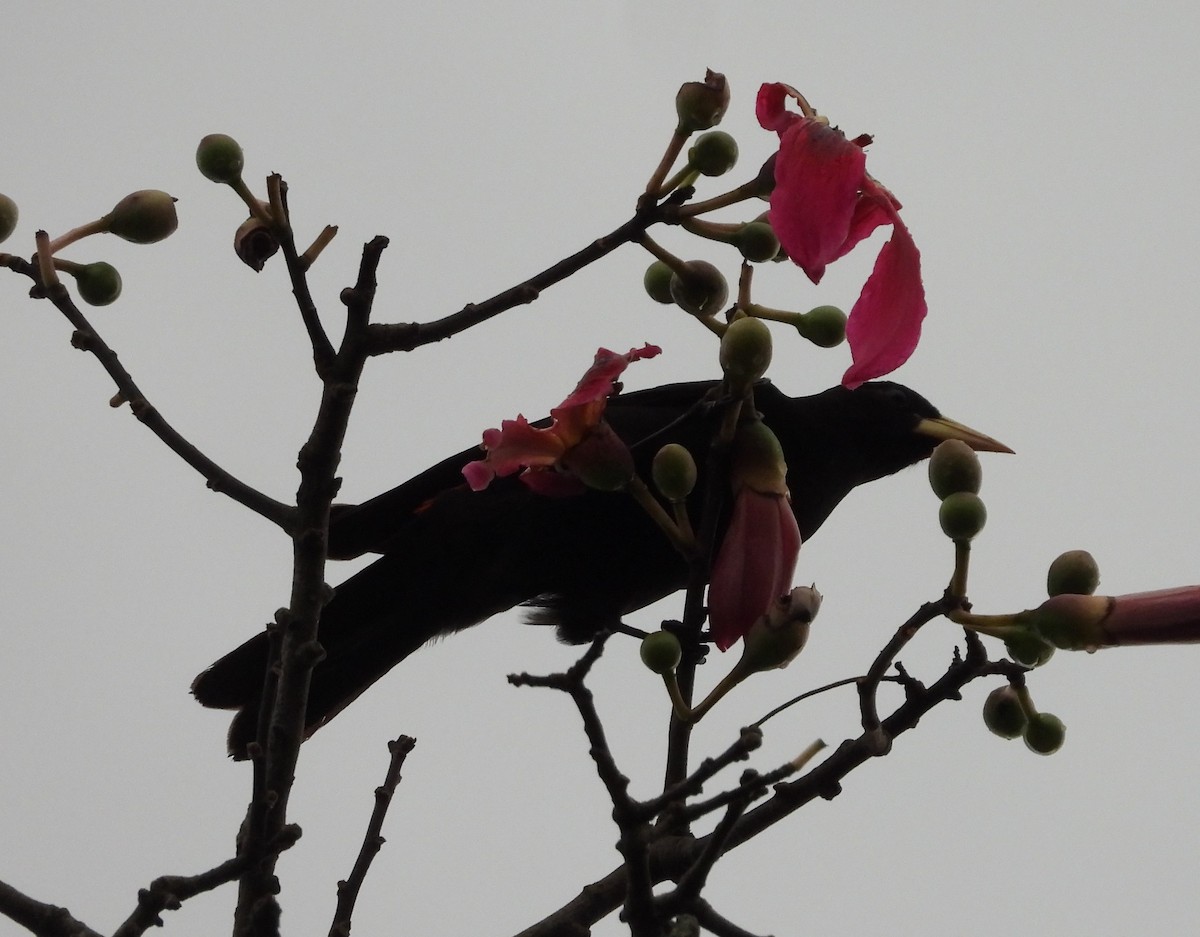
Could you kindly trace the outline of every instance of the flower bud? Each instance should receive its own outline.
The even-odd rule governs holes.
[[[1057,647],[1071,650],[1094,649],[1110,643],[1102,625],[1112,610],[1113,599],[1109,597],[1072,594],[1067,593],[1049,598],[1030,614],[1029,622],[1042,637]]]
[[[815,586],[794,588],[787,594],[779,597],[750,627],[744,638],[743,654],[737,666],[741,672],[750,673],[786,667],[802,651],[809,637],[811,623],[819,610],[822,598]]]
[[[6,195],[0,193],[0,242],[6,240],[15,230],[19,215],[18,207],[14,201]]]
[[[1051,714],[1038,712],[1032,715],[1024,733],[1024,740],[1026,745],[1031,751],[1043,755],[1049,755],[1061,748],[1065,740],[1065,726],[1059,718]]]
[[[682,85],[676,95],[676,109],[678,117],[677,134],[686,135],[711,128],[720,122],[729,104],[730,92],[724,75],[707,69],[704,82],[689,82]]]
[[[761,419],[741,423],[738,428],[734,439],[730,470],[730,479],[735,489],[747,487],[760,493],[786,497],[788,493],[786,482],[787,465],[781,445],[775,433]]]
[[[949,495],[943,500],[939,509],[939,522],[944,533],[954,541],[968,541],[974,538],[984,527],[986,520],[986,509],[981,499],[973,492],[958,492]]]
[[[847,316],[840,308],[830,305],[824,305],[813,308],[808,312],[797,317],[795,324],[798,331],[801,336],[819,347],[828,348],[836,347],[844,341]]]
[[[196,153],[196,163],[201,173],[210,180],[218,183],[232,184],[241,178],[244,164],[244,157],[242,149],[235,139],[225,134],[209,134],[200,141]]]
[[[774,231],[767,222],[755,221],[746,224],[731,238],[732,242],[738,249],[746,260],[753,262],[766,262],[774,259],[780,248],[780,243]]]
[[[670,443],[659,449],[652,462],[652,478],[655,485],[664,498],[673,503],[683,502],[691,493],[697,480],[697,467],[691,454],[682,444]]]
[[[745,316],[730,323],[721,339],[719,360],[732,392],[736,394],[744,393],[750,386],[764,375],[772,359],[772,340],[769,328],[761,319]]]
[[[715,315],[723,309],[728,297],[728,287],[725,278],[713,264],[700,260],[686,262],[684,273],[674,272],[670,281],[669,290],[673,301],[688,313],[704,318]]]
[[[1023,631],[1005,638],[1005,644],[1006,650],[1012,660],[1026,667],[1035,668],[1044,664],[1054,655],[1055,647],[1033,631]]]
[[[1099,573],[1098,564],[1089,552],[1082,550],[1071,550],[1063,553],[1054,560],[1049,568],[1047,576],[1047,590],[1050,597],[1065,594],[1093,595],[1099,584]]]
[[[722,175],[732,169],[736,164],[738,156],[738,147],[734,137],[723,131],[715,130],[700,135],[688,152],[688,162],[691,167],[705,176],[713,177]]]
[[[646,269],[643,279],[643,286],[648,295],[656,302],[663,304],[670,304],[674,302],[671,290],[671,280],[674,274],[670,266],[662,260],[655,260]]]
[[[634,474],[634,463],[632,455],[627,445],[606,422],[600,422],[578,443],[567,451],[560,460],[560,465],[590,488],[602,491],[617,491],[623,489]]]
[[[938,444],[930,458],[928,472],[931,488],[937,497],[944,499],[950,495],[961,492],[976,494],[981,490],[982,470],[977,454],[961,439],[947,439]]]
[[[1017,692],[1010,684],[1005,684],[991,691],[985,701],[982,713],[985,724],[992,733],[1004,739],[1014,739],[1024,734],[1029,722]]]
[[[119,297],[122,287],[121,277],[115,267],[105,262],[97,262],[85,265],[80,265],[77,269],[68,271],[75,277],[80,297],[89,305],[102,306],[112,303]]]
[[[654,673],[661,675],[674,670],[678,665],[682,656],[681,644],[677,636],[670,632],[660,630],[649,634],[641,641],[640,654],[643,664]]]
[[[163,240],[178,228],[178,220],[175,207],[176,199],[161,190],[139,190],[123,198],[102,220],[106,230],[115,235],[133,243],[146,244]]]

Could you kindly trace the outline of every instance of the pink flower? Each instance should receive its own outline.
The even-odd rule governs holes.
[[[794,514],[785,496],[773,493],[762,493],[746,485],[736,496],[731,521],[714,562],[708,600],[710,629],[714,642],[721,651],[726,650],[747,633],[754,624],[779,597],[789,592],[802,540]]]
[[[778,439],[764,423],[754,422],[743,425],[735,438],[730,476],[735,498],[731,520],[713,564],[708,595],[709,624],[713,640],[722,652],[734,644],[783,595],[789,592],[802,540],[785,485],[786,465]]]
[[[484,459],[471,462],[463,468],[463,474],[473,491],[485,489],[494,477],[511,475],[523,469],[522,482],[541,494],[562,495],[581,493],[586,486],[608,489],[620,488],[632,472],[632,459],[626,446],[602,419],[607,399],[612,393],[616,379],[632,361],[657,356],[662,349],[648,344],[623,355],[600,348],[593,363],[570,395],[551,412],[552,424],[545,428],[534,427],[522,416],[502,422],[500,429],[488,429],[483,433],[482,447],[488,452]],[[549,471],[557,467],[565,468],[569,473]]]
[[[762,127],[779,133],[780,143],[774,166],[775,186],[771,195],[769,220],[786,253],[817,284],[827,265],[845,254],[882,224],[892,225],[892,236],[880,251],[874,268],[850,314],[846,332],[854,361],[841,380],[849,389],[890,372],[905,362],[915,349],[927,309],[920,271],[920,254],[898,213],[900,202],[866,172],[864,146],[871,141],[868,135],[850,140],[815,114],[796,90],[782,83],[764,83],[759,91],[756,114]],[[785,110],[789,96],[799,102],[804,115]]]
[[[1026,614],[1030,623],[1047,640],[1063,649],[1093,649],[1109,646],[1191,643],[1200,642],[1200,586],[1185,586],[1149,592],[1118,596],[1105,596],[1062,594],[1046,600],[1038,609]]]

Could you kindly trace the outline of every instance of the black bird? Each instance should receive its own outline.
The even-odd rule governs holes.
[[[487,489],[474,493],[464,483],[462,467],[482,454],[475,446],[452,456],[390,491],[357,506],[336,506],[330,529],[330,557],[345,559],[372,552],[382,557],[341,584],[322,613],[318,638],[327,655],[313,670],[305,733],[316,731],[404,658],[435,637],[461,630],[524,602],[538,606],[536,619],[557,623],[561,639],[579,643],[618,623],[624,615],[684,587],[688,568],[681,557],[628,494],[593,491],[562,499],[533,493],[515,476],[495,479]],[[766,381],[754,389],[754,405],[780,440],[788,466],[787,482],[801,535],[806,542],[850,490],[927,458],[940,439],[959,438],[981,451],[1012,451],[996,441],[941,416],[933,405],[906,387],[889,382],[869,382],[852,391],[839,386],[809,397],[791,398]],[[668,441],[687,445],[702,466],[713,431],[717,381],[666,386],[610,397],[604,417],[629,446],[644,477],[655,452]],[[254,735],[268,652],[267,634],[260,633],[210,666],[193,683],[192,692],[204,706],[238,710],[229,733],[229,753],[240,760]],[[689,507],[698,523],[703,477]]]

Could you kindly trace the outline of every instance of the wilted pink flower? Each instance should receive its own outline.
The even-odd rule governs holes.
[[[854,361],[841,380],[849,389],[890,372],[906,361],[916,347],[927,308],[921,278],[919,252],[898,213],[900,202],[866,172],[864,146],[871,141],[867,135],[850,140],[816,115],[796,90],[782,83],[766,83],[761,86],[756,107],[760,125],[779,134],[780,146],[774,165],[775,184],[770,200],[769,220],[785,252],[817,284],[827,265],[842,256],[881,225],[892,224],[893,231],[849,316],[846,333]],[[789,96],[800,103],[803,114],[790,112],[784,107]]]
[[[709,625],[714,642],[723,652],[739,640],[778,598],[790,590],[802,538],[789,501],[785,483],[786,467],[778,441],[766,425],[756,421],[741,427],[735,440],[731,478],[734,494],[733,513],[712,568],[708,599]]]
[[[484,432],[482,446],[487,452],[486,458],[466,464],[462,473],[474,491],[485,489],[493,478],[507,476],[525,469],[522,479],[529,487],[543,494],[562,495],[580,493],[585,487],[583,479],[592,487],[619,488],[632,472],[632,459],[626,446],[602,419],[607,399],[612,392],[616,379],[632,361],[657,356],[662,349],[648,344],[622,355],[600,348],[592,365],[571,394],[551,412],[552,424],[545,428],[534,427],[522,416],[502,422],[500,429],[489,429]],[[557,467],[567,468],[568,473],[547,470]]]

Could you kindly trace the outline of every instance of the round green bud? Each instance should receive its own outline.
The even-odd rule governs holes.
[[[682,444],[670,443],[660,448],[652,461],[652,478],[655,485],[664,498],[673,503],[683,501],[691,494],[697,479],[697,467],[691,454]]]
[[[1061,748],[1065,740],[1065,726],[1059,718],[1049,713],[1036,713],[1031,716],[1024,733],[1024,740],[1027,747],[1033,752],[1044,755],[1049,755]]]
[[[982,470],[977,454],[964,441],[957,439],[947,439],[938,444],[930,458],[928,469],[928,476],[932,490],[941,500],[957,492],[979,493],[982,480]]]
[[[103,219],[109,232],[133,243],[146,244],[163,240],[178,228],[178,220],[175,207],[176,199],[161,190],[139,190],[123,198]]]
[[[819,347],[828,348],[836,347],[844,341],[847,316],[840,308],[830,305],[821,305],[798,317],[796,327],[801,336]]]
[[[1098,587],[1100,575],[1098,565],[1092,555],[1084,550],[1071,550],[1063,553],[1054,560],[1049,568],[1047,576],[1047,590],[1050,597],[1065,594],[1092,595]]]
[[[89,305],[102,306],[112,303],[119,297],[122,287],[121,277],[115,267],[105,262],[97,262],[83,265],[73,272],[80,297]]]
[[[993,690],[985,700],[982,713],[985,724],[990,732],[1004,739],[1014,739],[1025,734],[1029,720],[1021,704],[1016,690],[1008,683]]]
[[[1024,631],[1005,639],[1006,650],[1013,661],[1026,667],[1035,668],[1044,664],[1054,655],[1055,647],[1033,631]]]
[[[772,339],[769,327],[762,320],[746,316],[735,320],[728,325],[721,340],[719,356],[719,361],[727,379],[735,390],[744,390],[762,377],[769,365],[772,357]]]
[[[685,311],[702,318],[714,316],[724,308],[728,297],[728,286],[725,278],[717,267],[705,261],[697,260],[685,263],[683,273],[673,272],[669,287],[672,300]]]
[[[764,262],[772,260],[778,254],[780,247],[778,238],[769,224],[760,220],[745,224],[733,237],[732,242],[739,250],[744,258],[751,262]]]
[[[0,193],[0,242],[6,240],[15,230],[19,215],[18,207],[14,201],[6,195]]]
[[[939,522],[944,533],[954,541],[969,541],[981,531],[986,522],[986,509],[981,499],[973,492],[956,492],[948,496],[943,500],[939,509]]]
[[[241,178],[244,162],[243,150],[234,138],[224,134],[209,134],[202,138],[196,150],[196,163],[201,173],[210,180],[219,183],[232,184]]]
[[[648,635],[641,641],[640,654],[643,664],[654,673],[662,675],[674,670],[680,662],[682,655],[682,649],[678,638],[672,633],[659,630]]]
[[[691,167],[706,176],[714,177],[722,175],[732,169],[736,164],[738,156],[738,146],[734,138],[724,131],[713,130],[699,136],[688,152],[688,162]]]
[[[643,279],[643,286],[648,295],[656,302],[663,304],[671,304],[675,302],[671,292],[671,280],[674,274],[670,266],[662,260],[654,260],[646,270]]]

